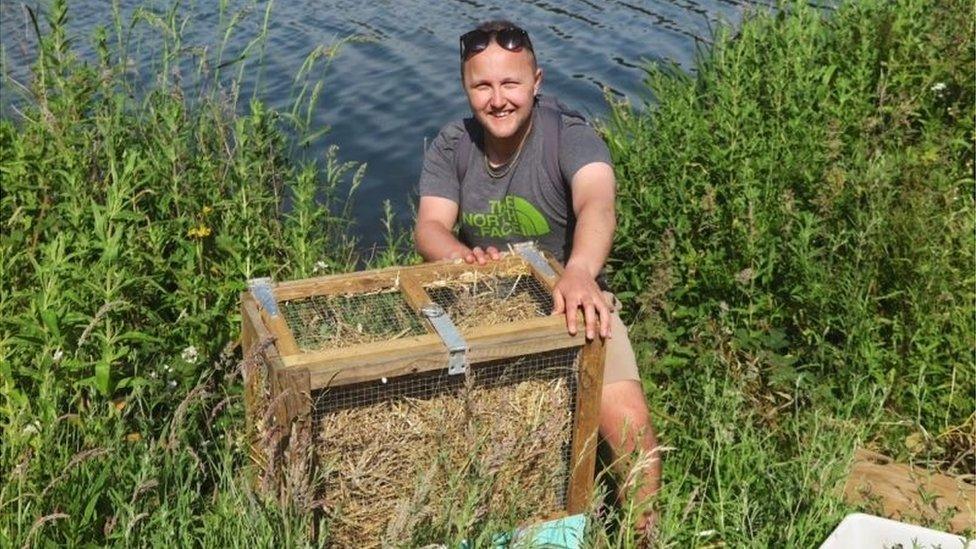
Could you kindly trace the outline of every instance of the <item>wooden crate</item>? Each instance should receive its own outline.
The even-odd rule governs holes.
[[[599,338],[587,343],[582,335],[569,336],[563,315],[549,315],[552,288],[563,268],[553,259],[530,246],[522,246],[485,266],[443,262],[267,284],[271,298],[256,299],[257,291],[241,294],[245,354],[261,347],[264,367],[245,376],[245,396],[250,412],[259,392],[264,390],[273,406],[273,421],[287,432],[289,424],[315,425],[333,400],[345,398],[399,399],[403,394],[387,389],[409,380],[458,378],[448,373],[450,352],[423,309],[435,302],[450,310],[438,287],[443,281],[520,271],[504,300],[517,293],[531,292],[536,300],[543,291],[548,299],[530,319],[458,328],[468,348],[463,356],[472,377],[517,360],[529,366],[561,357],[572,357],[571,427],[569,440],[552,442],[566,445],[566,475],[559,512],[545,512],[546,519],[585,511],[592,495],[599,408],[603,376],[604,344]],[[311,299],[353,306],[355,319],[344,326],[355,338],[364,333],[379,332],[376,341],[348,343],[341,335],[341,320],[329,325],[341,313],[310,308]],[[384,328],[364,327],[358,319],[366,315],[365,322],[377,321]],[[370,436],[369,426],[361,425],[362,437]],[[382,302],[368,303],[369,296],[382,296]],[[399,337],[382,339],[385,332]],[[321,494],[328,506],[329,493]],[[398,324],[389,318],[408,321]],[[249,412],[249,422],[257,419]]]

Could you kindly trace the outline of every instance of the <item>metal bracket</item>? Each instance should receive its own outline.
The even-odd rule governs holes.
[[[468,346],[465,340],[445,310],[439,305],[435,303],[430,303],[421,308],[421,313],[429,320],[449,351],[448,373],[452,375],[462,374],[466,372]]]
[[[534,241],[526,241],[528,242],[517,243],[513,245],[513,249],[517,254],[532,265],[540,274],[546,277],[556,277],[556,274],[546,259],[536,245]]]
[[[248,280],[249,289],[252,295],[258,302],[264,311],[270,316],[277,316],[279,311],[273,291],[271,287],[272,279],[267,277]]]

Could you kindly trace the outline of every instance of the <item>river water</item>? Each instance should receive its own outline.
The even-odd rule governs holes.
[[[183,26],[183,47],[216,56],[229,23],[234,22],[221,59],[234,59],[260,32],[268,15],[266,42],[254,45],[249,54],[262,60],[246,66],[241,87],[244,96],[254,92],[273,108],[289,110],[296,94],[295,77],[310,51],[348,39],[327,69],[320,62],[311,75],[324,81],[320,104],[312,113],[312,128],[332,128],[309,152],[320,157],[330,143],[340,145],[340,159],[368,163],[365,179],[355,197],[355,232],[365,248],[382,234],[382,202],[390,199],[401,224],[409,223],[425,140],[432,139],[445,122],[469,114],[459,81],[458,36],[484,19],[506,18],[521,24],[531,35],[544,76],[543,93],[554,94],[573,107],[597,118],[608,112],[603,90],[638,105],[649,98],[641,83],[648,62],[671,61],[691,71],[696,51],[706,46],[719,25],[736,25],[749,10],[766,7],[762,0],[593,0],[496,2],[487,0],[421,1],[294,0],[274,3],[268,11],[266,2],[184,1],[172,13]],[[36,41],[23,3],[0,0],[0,35],[6,76],[26,83]],[[91,55],[91,35],[98,25],[113,27],[111,3],[104,0],[79,0],[71,3],[68,29],[83,54]],[[135,70],[158,71],[149,61],[159,59],[160,35],[145,23],[132,27],[129,51]],[[122,2],[119,9],[123,21],[128,21],[138,6],[165,17],[171,2]],[[14,86],[4,79],[0,101],[3,116],[16,116]],[[231,75],[241,65],[230,65],[224,72]]]

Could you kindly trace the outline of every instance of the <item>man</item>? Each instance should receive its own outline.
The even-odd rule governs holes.
[[[460,40],[462,83],[474,118],[445,125],[426,153],[419,186],[420,202],[415,234],[418,251],[426,260],[459,259],[482,265],[497,258],[508,243],[533,239],[563,262],[566,269],[553,290],[554,314],[564,314],[568,332],[575,337],[580,310],[586,338],[607,337],[606,369],[601,406],[600,433],[619,458],[640,451],[656,456],[657,443],[625,326],[611,308],[613,296],[600,288],[601,273],[611,246],[615,223],[615,181],[608,150],[595,131],[573,112],[546,113],[539,98],[542,77],[528,33],[508,21],[490,21],[463,35]],[[657,491],[660,481],[660,459],[653,459],[644,471],[644,481],[636,496],[641,502]],[[637,524],[648,528],[649,514]],[[550,101],[546,108],[561,109]],[[460,221],[457,237],[452,229]]]

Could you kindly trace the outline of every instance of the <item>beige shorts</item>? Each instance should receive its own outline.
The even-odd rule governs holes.
[[[604,296],[612,312],[611,323],[611,338],[607,341],[604,374],[604,385],[619,381],[630,380],[640,381],[635,354],[630,341],[627,328],[621,319],[618,312],[622,305],[620,301],[610,292],[604,291]]]

